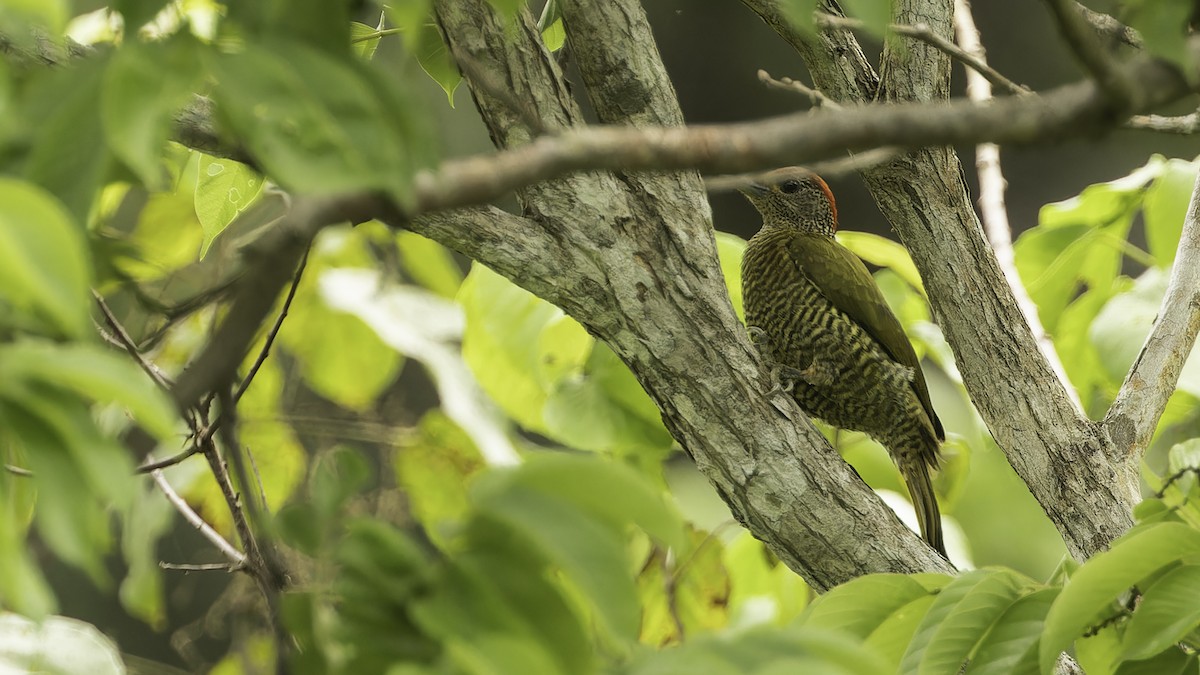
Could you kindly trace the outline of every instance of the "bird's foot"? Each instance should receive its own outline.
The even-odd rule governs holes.
[[[748,326],[747,330],[752,342],[761,355],[765,358],[771,351],[771,347],[769,337],[765,330],[757,326]]]
[[[826,387],[831,385],[836,381],[838,374],[835,370],[826,363],[814,357],[808,366],[802,370],[795,370],[799,377],[809,384],[816,387]]]

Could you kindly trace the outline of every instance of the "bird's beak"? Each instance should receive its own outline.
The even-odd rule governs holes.
[[[760,197],[766,195],[770,190],[770,188],[760,183],[755,182],[738,188],[739,192],[748,197]]]

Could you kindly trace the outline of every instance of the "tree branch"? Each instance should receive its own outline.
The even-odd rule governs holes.
[[[1169,398],[1174,391],[1184,364],[1191,353],[1200,327],[1200,177],[1198,177],[1190,202],[1167,289],[1156,322],[1102,424],[1119,449],[1127,453],[1131,461],[1139,461],[1149,444]]]
[[[981,55],[960,47],[949,40],[939,35],[924,24],[890,24],[887,29],[895,34],[919,40],[928,44],[963,64],[969,71],[977,74],[993,85],[1015,95],[1023,95],[1033,93],[1028,87],[1014,82],[987,64]],[[817,24],[829,28],[859,29],[865,26],[862,20],[822,13],[817,15]]]
[[[1006,185],[1000,162],[1000,146],[994,143],[984,143],[976,146],[976,167],[980,189],[978,202],[983,225],[1000,267],[1029,328],[1044,356],[1076,408],[1083,413],[1083,405],[1068,377],[1053,342],[1041,323],[1036,306],[1023,284],[1016,266],[1012,237],[1004,196]],[[968,0],[955,0],[954,19],[957,37],[964,51],[974,54],[982,61],[986,59]],[[991,83],[977,72],[967,69],[967,98],[978,103],[984,103],[992,98]]]
[[[161,470],[157,469],[150,472],[151,477],[160,490],[176,510],[207,539],[231,562],[236,570],[245,567],[247,560],[246,555],[239,551],[199,516],[178,494],[168,482]]]
[[[1058,26],[1060,34],[1083,66],[1092,76],[1114,105],[1137,107],[1137,89],[1125,70],[1112,57],[1100,42],[1086,17],[1078,10],[1078,4],[1072,0],[1045,0]]]

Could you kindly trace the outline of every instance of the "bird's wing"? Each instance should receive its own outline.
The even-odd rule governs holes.
[[[792,259],[801,272],[834,306],[849,316],[880,344],[893,360],[914,370],[912,387],[931,422],[938,439],[944,441],[944,430],[932,406],[927,385],[916,354],[898,320],[891,311],[873,278],[863,263],[857,256],[830,237],[797,232],[789,247]]]

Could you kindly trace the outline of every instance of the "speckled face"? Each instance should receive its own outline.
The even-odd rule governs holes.
[[[837,230],[837,219],[836,206],[831,192],[823,180],[814,173],[798,167],[790,167],[771,172],[741,191],[757,209],[763,217],[765,227],[785,227],[832,235]]]

